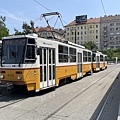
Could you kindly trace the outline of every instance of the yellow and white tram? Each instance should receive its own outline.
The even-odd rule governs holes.
[[[107,68],[107,55],[104,54],[98,51],[92,51],[92,70],[95,71],[99,71],[103,69]]]
[[[100,70],[102,70],[106,68],[107,68],[107,55],[104,54],[100,52]]]
[[[92,54],[92,70],[95,71],[100,71],[100,52],[97,51],[93,51]]]
[[[65,43],[53,40],[46,39],[42,38],[40,38],[36,35],[19,35],[21,36],[16,36],[4,37],[3,42],[2,49],[2,53],[0,69],[0,81],[4,83],[12,83],[13,85],[26,86],[28,91],[35,90],[36,92],[41,90],[60,85],[61,84],[67,80],[72,79],[72,80],[77,79],[84,76],[84,75],[88,73],[92,73],[92,51],[91,51],[80,45],[77,45],[73,43],[69,42]]]

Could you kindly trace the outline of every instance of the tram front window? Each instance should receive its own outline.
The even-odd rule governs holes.
[[[3,40],[2,53],[2,58],[1,56],[2,64],[18,64],[23,63],[24,56],[25,48],[24,50],[25,46],[25,39],[23,38],[19,39],[15,39]]]
[[[26,50],[25,63],[26,63],[30,64],[35,62],[36,60],[35,53],[36,55],[35,50],[35,39],[31,38],[28,38],[27,43]]]
[[[25,62],[26,63],[34,63],[35,61],[35,45],[27,45],[26,53]]]

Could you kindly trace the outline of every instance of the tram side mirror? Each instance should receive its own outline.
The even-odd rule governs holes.
[[[37,55],[40,55],[40,48],[37,48]]]

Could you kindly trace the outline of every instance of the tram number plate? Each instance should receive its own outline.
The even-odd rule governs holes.
[[[14,77],[14,74],[8,74],[8,77]]]

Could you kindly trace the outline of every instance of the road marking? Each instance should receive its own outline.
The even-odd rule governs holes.
[[[117,120],[120,120],[120,101],[119,104],[118,116]]]

